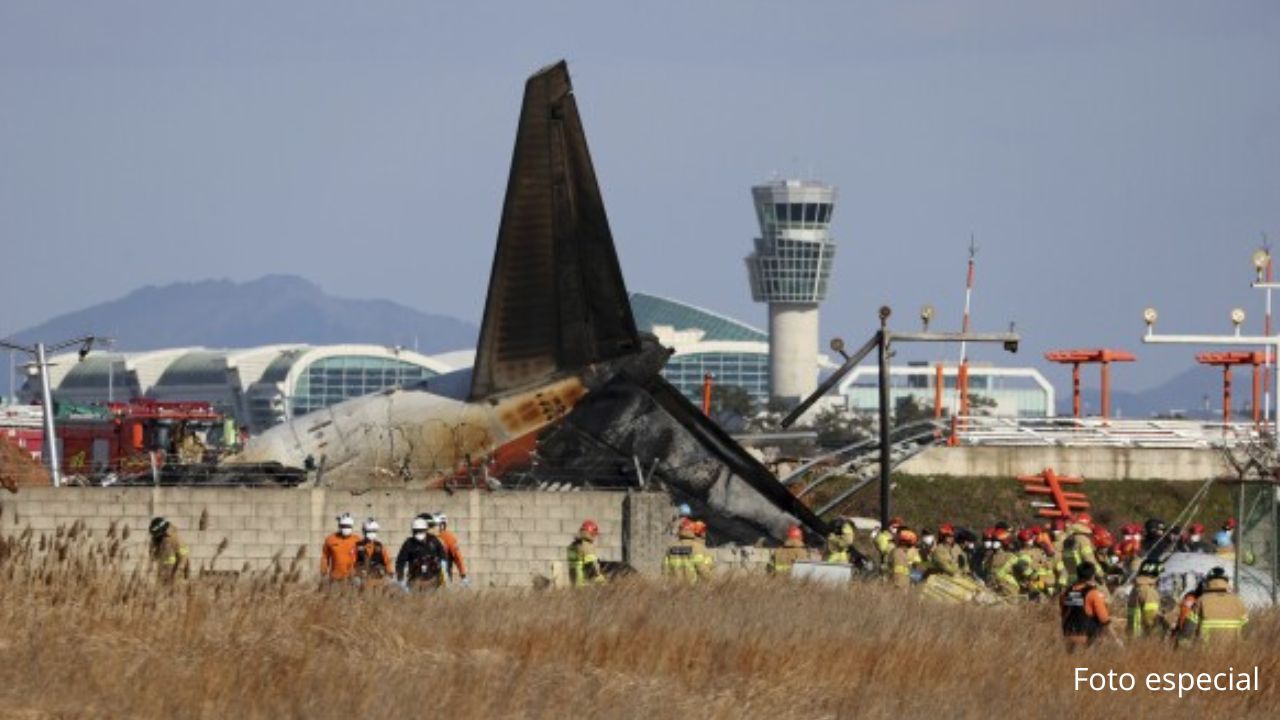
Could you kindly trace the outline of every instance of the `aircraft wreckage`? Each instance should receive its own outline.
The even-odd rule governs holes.
[[[526,84],[474,367],[318,410],[274,428],[249,441],[232,463],[277,463],[290,468],[321,467],[324,485],[357,489],[389,483],[430,486],[442,485],[456,470],[514,445],[531,446],[538,433],[553,425],[569,425],[590,438],[597,451],[657,461],[656,474],[677,500],[693,502],[723,536],[749,542],[767,536],[781,539],[788,525],[797,522],[814,534],[826,533],[825,523],[781,485],[773,475],[659,375],[671,352],[637,331],[567,69],[563,61],[534,73]]]

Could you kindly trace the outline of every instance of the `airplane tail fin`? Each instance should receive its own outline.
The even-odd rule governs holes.
[[[527,80],[472,379],[470,399],[477,400],[534,386],[573,369],[639,352],[639,339],[565,62],[561,61],[537,72]]]

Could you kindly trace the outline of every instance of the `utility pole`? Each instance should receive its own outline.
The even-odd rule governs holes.
[[[44,435],[42,453],[50,474],[53,487],[59,487],[61,483],[60,472],[60,460],[58,456],[55,422],[55,416],[50,385],[48,355],[76,345],[80,346],[79,357],[81,361],[88,355],[95,343],[107,342],[105,338],[98,338],[94,336],[87,336],[48,345],[40,343],[30,346],[25,346],[6,340],[0,340],[0,347],[13,351],[26,353],[35,359],[41,383]]]
[[[780,424],[785,428],[791,426],[815,403],[832,389],[873,350],[878,350],[879,372],[879,437],[880,519],[882,527],[887,527],[891,512],[890,481],[892,467],[891,456],[889,362],[892,344],[896,342],[942,342],[946,343],[1001,342],[1006,352],[1017,353],[1020,336],[1011,329],[1009,333],[929,332],[927,328],[934,311],[931,306],[925,306],[920,315],[926,329],[918,333],[891,331],[886,324],[892,313],[890,306],[882,306],[878,312],[880,324],[879,330],[852,355],[844,354],[844,340],[836,338],[831,341],[831,349],[845,358],[845,362],[814,391],[786,416]]]

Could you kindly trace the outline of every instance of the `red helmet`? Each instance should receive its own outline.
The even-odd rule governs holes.
[[[599,527],[595,521],[588,519],[583,522],[580,528],[580,533],[587,534],[593,537],[598,536],[599,532]]]
[[[983,530],[983,540],[985,541],[994,540],[996,531],[994,528],[989,527]]]
[[[915,532],[907,528],[902,528],[899,532],[897,536],[898,543],[905,546],[912,546],[916,544],[918,538]]]
[[[1013,535],[1008,530],[1001,528],[996,528],[992,530],[993,535],[993,539],[999,542],[1003,545],[1009,545],[1013,540]]]
[[[694,521],[691,526],[695,536],[700,537],[705,536],[707,528],[706,523],[700,520],[698,521]]]
[[[893,528],[901,528],[904,524],[904,520],[900,517],[896,516],[889,519],[888,527]]]
[[[1019,541],[1023,543],[1031,543],[1037,538],[1037,532],[1032,528],[1028,527],[1019,531],[1017,536]]]
[[[1188,533],[1194,535],[1203,535],[1205,530],[1205,526],[1201,523],[1192,523],[1188,528]]]
[[[1067,524],[1067,519],[1059,517],[1053,521],[1052,526],[1053,531],[1058,532],[1065,532]]]
[[[790,540],[803,540],[803,534],[801,528],[797,525],[790,525],[787,529],[786,534],[786,538]]]
[[[1142,535],[1142,527],[1135,523],[1129,523],[1121,526],[1121,534],[1125,536],[1134,535]]]
[[[1223,528],[1230,531],[1235,529],[1239,525],[1235,517],[1231,517],[1226,520],[1223,526]]]
[[[682,517],[678,525],[678,530],[688,530],[692,531],[694,529],[695,521],[688,517]]]
[[[1091,517],[1088,513],[1080,513],[1074,516],[1075,522],[1089,526],[1093,526],[1093,521]]]
[[[940,537],[955,536],[955,529],[952,523],[947,522],[939,523],[938,534]]]
[[[1110,531],[1103,527],[1098,527],[1093,530],[1093,541],[1095,546],[1099,549],[1105,549],[1111,547],[1114,543],[1114,538]]]

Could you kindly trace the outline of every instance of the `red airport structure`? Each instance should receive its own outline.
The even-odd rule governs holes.
[[[1041,517],[1070,519],[1077,512],[1089,509],[1090,505],[1083,492],[1066,492],[1062,490],[1062,485],[1079,485],[1083,483],[1083,477],[1058,476],[1052,468],[1046,468],[1041,474],[1026,476],[1018,476],[1017,480],[1024,484],[1024,490],[1030,495],[1048,495],[1051,502],[1033,502],[1033,506],[1038,507],[1038,512]]]
[[[1232,370],[1235,365],[1247,365],[1252,367],[1252,384],[1251,405],[1252,419],[1255,424],[1260,423],[1260,404],[1261,368],[1266,362],[1265,353],[1258,351],[1219,351],[1198,353],[1195,360],[1200,364],[1223,367],[1223,424],[1230,424],[1231,402]]]
[[[1044,353],[1047,361],[1072,365],[1072,383],[1073,389],[1072,400],[1073,418],[1081,418],[1080,364],[1101,364],[1101,416],[1104,420],[1110,417],[1110,363],[1115,362],[1135,362],[1135,356],[1125,350],[1104,349],[1084,349],[1051,351]]]

